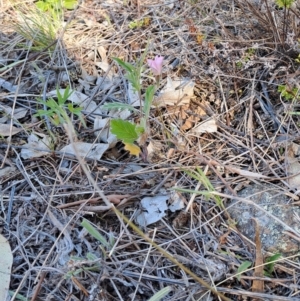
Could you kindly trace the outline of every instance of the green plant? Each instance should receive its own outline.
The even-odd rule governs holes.
[[[278,88],[278,92],[280,92],[282,97],[287,100],[291,100],[295,99],[298,100],[300,99],[299,90],[297,87],[290,87],[286,85],[279,85]]]
[[[294,2],[296,0],[277,0],[275,1],[277,5],[277,6],[281,8],[285,8],[289,9]]]
[[[64,9],[73,9],[77,4],[79,0],[40,0],[31,6],[20,4],[14,5],[18,17],[12,21],[16,31],[27,40],[31,42],[29,46],[27,41],[25,44],[19,45],[25,48],[29,47],[34,50],[40,51],[55,42],[63,27],[64,17],[63,13]],[[53,51],[54,46],[49,48]]]
[[[142,83],[141,76],[144,68],[143,64],[146,54],[146,50],[144,53],[135,65],[125,62],[118,58],[113,58],[126,72],[125,77],[133,87],[134,91],[138,94],[140,102],[140,123],[134,123],[120,119],[115,119],[110,122],[111,133],[114,135],[125,144],[125,149],[134,155],[138,155],[140,152],[140,147],[134,143],[137,142],[143,146],[148,136],[148,122],[150,114],[151,105],[153,101],[154,95],[158,87],[164,57],[156,56],[154,60],[148,60],[148,64],[155,76],[156,81],[155,85],[151,85],[147,87],[144,96],[144,103],[142,106]],[[126,109],[137,111],[133,106],[126,104],[127,105],[121,104],[114,103],[110,104],[104,105],[104,107],[109,109],[113,108]]]
[[[172,288],[169,286],[168,286],[164,288],[159,291],[152,296],[148,301],[159,301],[161,300],[166,296],[172,291]]]
[[[264,271],[265,276],[271,277],[273,272],[274,272],[274,267],[276,262],[281,256],[280,252],[275,254],[267,258],[266,259],[266,263]]]
[[[240,281],[241,275],[244,271],[248,270],[248,269],[252,264],[253,263],[249,261],[245,261],[243,262],[242,262],[240,266],[238,268],[237,273],[236,275],[238,280]]]
[[[81,226],[83,226],[88,232],[91,235],[98,240],[101,244],[101,246],[105,247],[107,249],[113,248],[112,247],[114,243],[114,241],[111,237],[109,241],[106,240],[104,236],[102,236],[96,228],[85,219],[81,222]]]
[[[215,190],[213,186],[210,181],[200,167],[196,167],[196,169],[194,170],[184,170],[184,172],[192,178],[197,180],[203,185],[206,190],[198,191],[187,189],[177,188],[173,188],[175,189],[182,192],[192,193],[199,194],[204,196],[208,199],[212,198],[219,207],[220,209],[224,210],[225,208],[221,198],[218,196],[211,193],[215,191]]]
[[[87,253],[86,258],[77,257],[75,256],[71,256],[69,261],[69,265],[71,268],[66,274],[64,278],[67,279],[71,279],[79,274],[83,272],[92,271],[99,272],[101,268],[101,266],[97,257],[97,256],[91,253]]]
[[[150,18],[148,17],[146,17],[140,20],[135,20],[130,22],[128,26],[131,29],[142,28],[140,27],[147,26],[145,27],[149,26],[150,22]]]
[[[34,116],[36,117],[42,117],[46,116],[56,126],[67,123],[70,121],[68,114],[68,112],[77,116],[86,128],[86,125],[81,112],[83,108],[82,107],[78,107],[72,103],[66,103],[69,97],[74,92],[70,91],[70,87],[67,87],[62,95],[57,87],[57,91],[56,89],[57,95],[57,102],[54,98],[50,97],[47,101],[43,101],[42,99],[38,99],[39,102],[44,105],[44,109],[39,109]]]
[[[61,14],[63,9],[74,9],[78,3],[78,0],[39,0],[41,1],[37,1],[35,4],[40,10],[45,12],[49,11],[53,11],[56,14]]]

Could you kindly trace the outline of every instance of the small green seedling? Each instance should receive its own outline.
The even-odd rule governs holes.
[[[299,90],[297,87],[293,87],[291,88],[286,85],[279,85],[278,88],[278,92],[280,92],[282,97],[287,100],[289,100],[300,99]]]
[[[280,259],[281,255],[280,253],[277,253],[271,256],[266,259],[266,263],[264,271],[264,275],[268,277],[271,277],[273,272],[274,272],[274,267],[277,260]]]
[[[144,25],[144,21],[142,20],[133,20],[135,21],[131,21],[128,26],[131,30],[132,29],[140,28]]]
[[[40,110],[37,110],[37,112],[34,116],[38,117],[42,117],[47,116],[50,120],[55,126],[61,125],[69,122],[68,112],[77,116],[86,128],[86,125],[81,112],[83,108],[82,107],[78,107],[72,103],[66,103],[69,97],[74,92],[70,91],[70,87],[67,87],[62,95],[57,87],[57,100],[51,97],[46,101],[41,100],[43,99],[38,99],[39,102],[44,105],[44,109]]]
[[[71,270],[67,272],[65,276],[63,277],[66,279],[70,279],[74,277],[83,272],[91,271],[96,272],[100,272],[101,268],[101,266],[99,262],[97,262],[98,260],[97,256],[91,253],[87,253],[86,258],[84,258],[73,256],[70,257],[69,264],[71,268]]]
[[[170,286],[168,286],[160,290],[151,297],[148,301],[160,301],[172,291],[172,287]]]
[[[105,249],[110,250],[113,246],[114,241],[110,238],[108,242],[105,237],[102,235],[100,233],[96,228],[85,219],[81,222],[81,226],[83,226],[88,232],[91,235],[99,241],[101,245],[100,246],[100,247],[105,255]]]
[[[216,191],[210,181],[200,167],[196,167],[196,169],[194,170],[184,170],[184,172],[192,178],[199,181],[203,185],[206,190],[199,191],[187,189],[177,188],[173,188],[176,190],[183,192],[199,194],[205,196],[207,200],[208,199],[212,198],[220,209],[224,210],[225,208],[221,198],[218,196],[211,193]]]
[[[248,268],[250,268],[252,264],[253,263],[249,261],[245,261],[243,262],[242,262],[237,271],[237,272],[236,276],[239,281],[240,281],[241,275],[244,271],[248,270]]]

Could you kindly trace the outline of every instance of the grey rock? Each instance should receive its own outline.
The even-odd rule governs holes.
[[[285,255],[297,253],[300,249],[300,243],[289,236],[284,232],[289,228],[300,233],[300,224],[297,215],[300,216],[300,210],[298,206],[296,207],[289,203],[289,198],[281,191],[271,184],[253,184],[238,193],[238,197],[250,200],[258,206],[241,201],[233,201],[228,208],[228,212],[231,218],[237,222],[237,229],[245,236],[249,239],[254,242],[255,236],[255,223],[252,218],[255,218],[259,225],[262,248],[266,251],[274,253],[278,252]],[[278,218],[282,223],[275,219]]]

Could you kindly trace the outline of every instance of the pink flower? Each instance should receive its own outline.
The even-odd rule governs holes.
[[[163,60],[164,58],[161,56],[155,56],[155,58],[154,60],[150,59],[147,60],[147,62],[153,73],[153,75],[157,76],[161,74],[162,70]]]

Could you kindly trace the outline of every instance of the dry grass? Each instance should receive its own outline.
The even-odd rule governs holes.
[[[10,172],[1,177],[1,215],[0,222],[2,234],[10,240],[14,258],[10,290],[32,301],[43,300],[147,300],[165,286],[172,286],[172,291],[164,300],[218,300],[215,296],[167,258],[111,211],[107,209],[77,158],[60,152],[61,147],[69,143],[69,139],[62,127],[52,128],[56,138],[54,150],[46,156],[24,160],[19,156],[31,132],[47,134],[47,127],[33,116],[37,108],[37,98],[56,87],[64,88],[69,84],[87,95],[98,104],[105,101],[124,100],[125,91],[124,80],[105,91],[95,84],[87,82],[87,76],[108,76],[94,63],[102,61],[98,47],[104,47],[111,67],[116,73],[120,72],[110,58],[118,56],[131,63],[139,57],[150,40],[149,56],[163,55],[165,59],[162,87],[166,84],[166,76],[191,78],[196,82],[195,96],[186,112],[186,116],[193,116],[199,106],[205,110],[206,118],[212,117],[217,121],[218,132],[196,136],[187,131],[176,137],[170,129],[170,112],[164,109],[153,110],[151,118],[152,131],[150,140],[161,146],[157,157],[146,163],[139,158],[130,157],[119,144],[99,161],[86,160],[86,167],[100,189],[114,201],[113,195],[130,195],[117,208],[131,220],[135,219],[142,197],[162,193],[174,187],[203,190],[198,182],[182,170],[201,166],[216,191],[227,196],[221,198],[225,204],[245,186],[258,182],[273,183],[282,194],[286,193],[297,199],[299,191],[288,186],[285,160],[288,142],[300,143],[299,116],[287,114],[293,104],[281,98],[277,85],[299,88],[299,65],[295,61],[299,53],[299,5],[288,11],[279,10],[271,0],[252,1],[230,0],[151,1],[87,0],[82,2],[76,11],[66,12],[65,19],[68,26],[58,34],[54,49],[34,51],[34,43],[24,39],[10,24],[16,12],[8,1],[0,1],[0,78],[15,87],[10,89],[0,84],[1,103],[11,107],[28,109],[28,114],[18,121],[24,130],[8,139],[3,137],[0,144],[2,167],[10,167]],[[293,258],[286,258],[278,263],[272,278],[264,278],[265,288],[263,292],[251,292],[252,281],[259,279],[251,269],[238,280],[234,276],[243,261],[255,262],[255,243],[248,240],[235,229],[226,213],[217,206],[213,197],[183,193],[190,208],[179,213],[170,213],[159,222],[142,229],[147,236],[195,274],[232,300],[299,300],[299,263]],[[101,249],[98,242],[85,231],[80,224],[83,218],[88,219],[107,240],[114,238],[111,248]],[[73,121],[80,141],[94,142],[93,123],[95,115],[86,116],[88,128],[84,129],[78,120]],[[265,176],[265,179],[257,179],[232,171],[232,166]],[[131,21],[149,19],[149,24],[130,30],[129,25]],[[94,260],[86,258],[89,252],[95,255]],[[177,118],[173,122],[183,124],[184,120]],[[197,122],[203,121],[196,115]],[[27,1],[29,7],[34,1]]]

